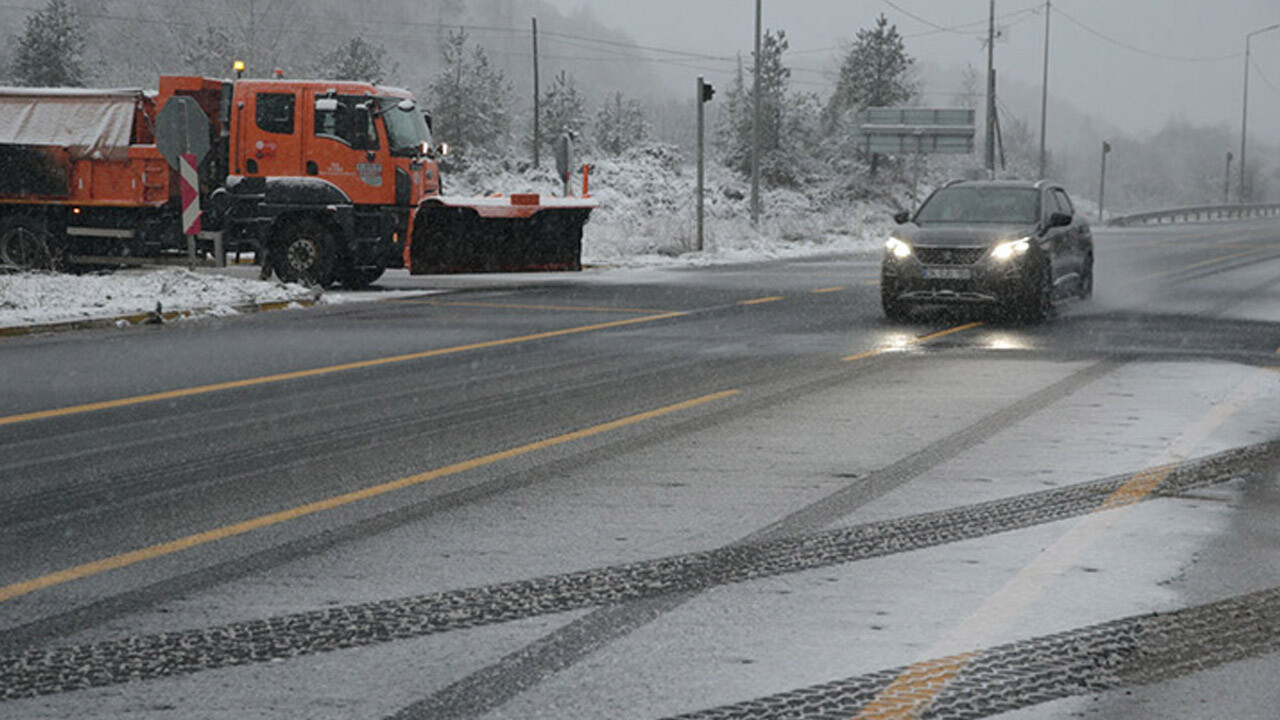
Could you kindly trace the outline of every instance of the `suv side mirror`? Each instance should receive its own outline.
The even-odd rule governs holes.
[[[907,210],[903,210],[896,213],[893,217],[894,221],[898,224],[903,224],[908,223],[911,217],[911,213]]]
[[[1064,227],[1070,226],[1073,222],[1073,215],[1059,212],[1055,212],[1050,215],[1048,226],[1049,228]]]

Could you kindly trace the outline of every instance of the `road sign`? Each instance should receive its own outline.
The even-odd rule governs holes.
[[[180,184],[182,207],[182,222],[184,234],[189,236],[198,235],[201,231],[201,211],[199,199],[197,165],[198,161],[195,155],[191,153],[180,154]]]
[[[194,155],[197,165],[209,151],[209,119],[193,98],[185,96],[172,96],[156,115],[156,147],[175,170],[180,170],[180,156],[188,153]]]
[[[896,154],[968,154],[974,151],[975,110],[959,108],[905,108],[873,107],[864,111],[859,128],[859,144],[867,153]]]

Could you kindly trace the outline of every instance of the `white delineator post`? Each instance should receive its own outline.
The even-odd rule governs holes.
[[[191,153],[182,153],[180,157],[180,185],[182,208],[182,222],[184,234],[188,236],[188,257],[193,259],[195,255],[195,238],[201,231],[201,212],[199,198],[197,164],[195,155]]]

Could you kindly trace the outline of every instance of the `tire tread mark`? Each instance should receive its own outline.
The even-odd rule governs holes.
[[[156,634],[83,645],[29,650],[0,657],[0,699],[12,699],[198,672],[216,668],[283,659],[600,606],[612,606],[605,612],[630,618],[639,600],[652,619],[694,593],[711,587],[829,566],[1013,530],[1092,512],[1130,476],[1124,475],[987,503],[754,544],[732,545],[721,549],[504,584],[292,614],[201,629]],[[1176,493],[1227,481],[1264,462],[1275,462],[1280,441],[1233,450],[1176,465],[1158,492]],[[577,644],[590,651],[610,638],[581,633]],[[510,682],[516,692],[528,687],[523,675]],[[577,661],[570,653],[560,663]],[[553,663],[542,672],[553,672],[558,666]]]

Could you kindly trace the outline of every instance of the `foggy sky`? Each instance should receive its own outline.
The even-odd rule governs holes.
[[[1174,116],[1196,123],[1229,126],[1238,134],[1241,119],[1244,37],[1249,32],[1280,21],[1280,0],[1055,0],[1054,4],[1075,19],[1123,43],[1152,53],[1185,57],[1234,56],[1226,59],[1189,62],[1151,57],[1097,38],[1055,12],[1051,20],[1050,94],[1129,132],[1142,135],[1155,132]],[[764,26],[785,29],[792,45],[788,56],[797,88],[823,92],[828,83],[823,73],[835,66],[836,48],[883,12],[907,39],[907,49],[925,65],[986,67],[985,50],[977,35],[985,34],[986,0],[892,0],[900,8],[946,28],[978,22],[960,32],[940,32],[879,0],[764,0]],[[619,27],[641,44],[725,58],[742,52],[748,65],[754,22],[753,0],[546,0],[565,12],[588,12],[606,24]],[[1249,90],[1249,139],[1280,143],[1280,33],[1279,29],[1253,38],[1253,61],[1262,71],[1252,71]],[[996,65],[999,76],[1040,87],[1045,16],[1039,11],[997,21],[1008,34],[996,47]],[[702,73],[712,82],[728,83],[735,63],[716,59],[665,56],[666,62],[652,63],[673,86]],[[997,16],[1043,6],[1043,0],[996,0]],[[947,97],[925,97],[924,104],[947,104]],[[1054,132],[1050,116],[1049,140],[1052,145]]]

